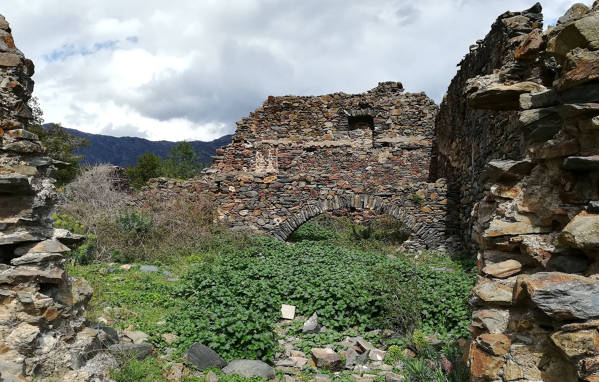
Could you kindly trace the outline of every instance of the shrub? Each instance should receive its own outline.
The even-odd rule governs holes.
[[[117,214],[116,218],[116,222],[117,226],[122,232],[127,233],[146,234],[150,232],[153,228],[153,216],[147,212],[143,211],[139,212],[131,209]]]
[[[410,334],[415,328],[421,328],[430,334],[435,333],[447,334],[453,337],[467,337],[471,311],[467,303],[468,295],[475,282],[475,274],[472,269],[464,269],[447,258],[440,257],[428,260],[422,263],[416,264],[399,259],[379,267],[376,272],[379,283],[383,288],[383,303],[385,312],[380,318],[384,325],[405,334]]]
[[[88,234],[94,235],[96,239],[94,249],[93,260],[148,261],[160,260],[166,262],[174,262],[178,257],[189,255],[202,246],[203,238],[214,229],[212,207],[207,199],[189,200],[182,195],[166,200],[147,194],[143,200],[134,202],[133,196],[122,189],[120,175],[114,171],[114,166],[96,166],[86,170],[74,181],[65,188],[57,207],[59,214],[71,216],[85,227]]]

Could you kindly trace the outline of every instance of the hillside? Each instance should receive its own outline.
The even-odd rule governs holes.
[[[178,142],[166,141],[151,141],[146,139],[135,137],[116,137],[104,135],[87,133],[73,129],[65,129],[70,133],[89,140],[89,145],[77,152],[85,156],[81,163],[95,165],[95,164],[108,163],[123,167],[135,164],[138,157],[145,153],[151,152],[164,159],[171,149]],[[199,155],[200,162],[210,163],[217,148],[227,145],[231,142],[231,135],[226,135],[210,142],[198,141],[188,141]]]

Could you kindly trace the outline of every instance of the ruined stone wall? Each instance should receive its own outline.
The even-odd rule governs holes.
[[[432,174],[449,178],[451,196],[459,207],[456,217],[477,248],[481,274],[469,300],[474,307],[469,364],[473,381],[599,381],[599,345],[597,256],[599,252],[599,87],[599,6],[574,5],[557,25],[545,31],[541,29],[539,4],[523,13],[507,13],[499,17],[490,34],[468,54],[441,107],[437,121]]]
[[[351,94],[338,93],[314,97],[269,97],[262,107],[238,123],[237,130],[230,145],[217,151],[213,166],[205,175],[187,184],[197,192],[210,194],[221,218],[234,228],[256,230],[284,239],[302,224],[314,216],[329,211],[346,209],[387,214],[401,220],[413,235],[412,239],[421,247],[439,248],[445,244],[445,230],[446,186],[444,180],[427,183],[434,121],[437,107],[424,93],[404,93],[402,85],[396,82],[386,82],[363,94]]]
[[[29,381],[33,376],[40,380],[53,374],[62,381],[86,381],[88,376],[69,370],[78,368],[99,344],[98,331],[84,327],[83,310],[93,291],[85,280],[68,276],[65,270],[63,254],[70,250],[57,239],[67,243],[75,237],[62,230],[53,230],[49,216],[55,195],[54,181],[51,176],[55,169],[53,160],[44,156],[42,146],[37,136],[25,130],[32,116],[27,104],[33,89],[33,64],[15,47],[9,26],[0,14],[0,381]]]

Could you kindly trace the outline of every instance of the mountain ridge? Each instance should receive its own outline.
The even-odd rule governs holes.
[[[74,151],[83,157],[81,164],[86,165],[109,164],[124,167],[136,164],[136,161],[139,156],[151,152],[164,159],[175,145],[181,142],[167,141],[163,140],[159,141],[152,141],[144,138],[134,137],[116,137],[108,135],[87,133],[79,130],[69,128],[65,128],[66,131],[78,137],[89,139],[89,145]],[[206,163],[211,163],[217,149],[227,145],[231,142],[232,135],[226,135],[211,141],[184,141],[190,144],[197,153],[200,161]]]

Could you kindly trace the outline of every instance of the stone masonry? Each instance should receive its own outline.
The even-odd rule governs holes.
[[[87,381],[89,376],[71,370],[80,367],[99,345],[100,335],[96,329],[84,328],[83,310],[92,293],[91,287],[84,279],[69,277],[65,271],[63,253],[70,250],[57,239],[68,243],[76,237],[62,230],[53,230],[49,215],[55,196],[53,174],[55,162],[43,154],[43,148],[37,136],[25,130],[32,115],[27,105],[33,89],[33,64],[15,47],[9,26],[0,14],[0,382],[42,380],[51,375],[62,381]]]
[[[427,183],[434,122],[438,107],[423,93],[404,93],[401,83],[386,82],[363,94],[338,93],[314,97],[285,96],[268,98],[264,105],[239,122],[231,144],[217,151],[213,166],[202,176],[189,183],[188,187],[211,198],[218,209],[218,216],[233,228],[260,231],[284,240],[299,226],[316,215],[329,211],[341,210],[385,214],[399,219],[412,234],[412,244],[416,247],[440,248],[445,245],[446,184],[443,179]]]
[[[473,381],[599,381],[599,281],[597,263],[599,252],[599,67],[599,5],[597,1],[592,8],[577,3],[559,20],[558,25],[543,31],[540,4],[522,12],[507,12],[499,17],[484,40],[478,41],[460,64],[460,69],[451,84],[437,116],[431,177],[447,177],[449,197],[458,208],[452,210],[450,219],[458,223],[465,243],[472,239],[471,247],[477,249],[481,274],[470,300],[474,308],[471,330],[473,339],[468,358]]]

